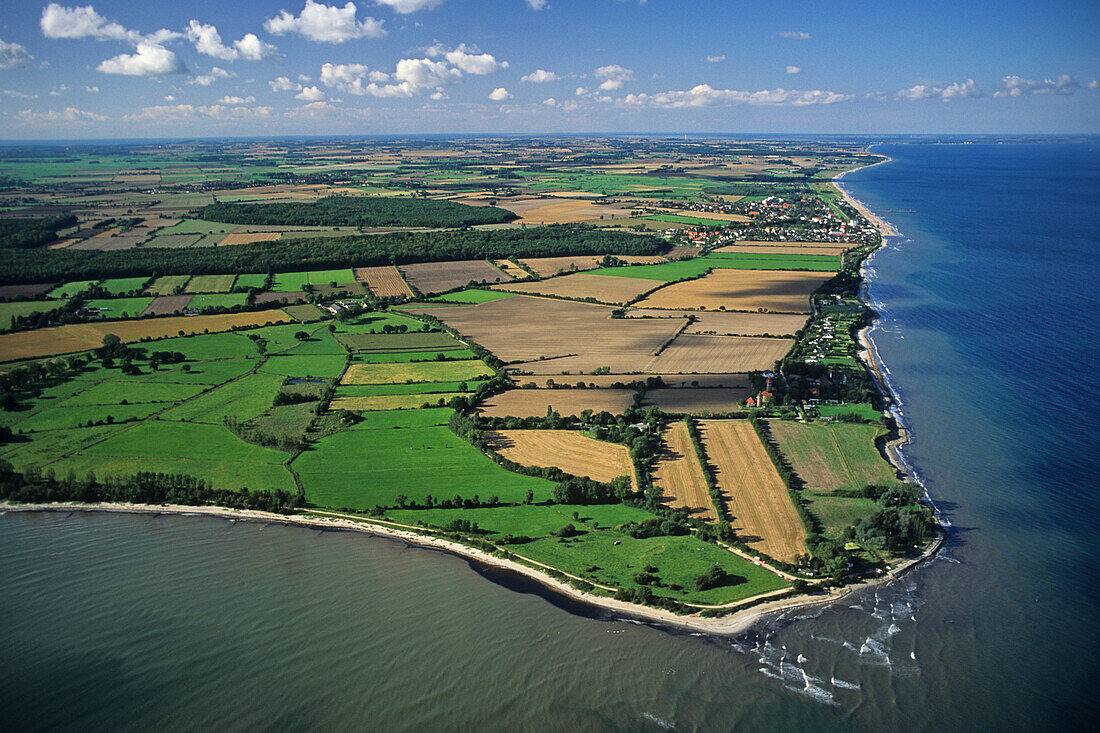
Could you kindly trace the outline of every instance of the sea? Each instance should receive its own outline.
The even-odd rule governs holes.
[[[528,580],[475,566],[452,555],[363,534],[193,516],[9,512],[0,517],[0,727],[11,730],[119,730],[960,731],[1093,730],[1097,717],[1100,506],[1100,388],[1100,143],[1095,139],[1005,143],[895,140],[873,147],[892,161],[849,174],[842,185],[901,232],[869,262],[867,296],[881,315],[871,333],[912,440],[903,453],[948,525],[946,545],[936,558],[894,583],[867,590],[826,608],[785,613],[733,638],[709,636],[625,620],[555,597]]]

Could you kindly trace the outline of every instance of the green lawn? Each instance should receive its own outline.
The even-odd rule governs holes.
[[[874,409],[872,405],[868,403],[856,403],[854,404],[824,405],[819,405],[817,409],[821,417],[831,417],[835,418],[841,415],[848,414],[855,414],[868,421],[876,421],[882,419],[882,413]]]
[[[505,502],[520,502],[528,489],[533,490],[537,501],[549,498],[553,484],[548,481],[506,471],[445,427],[411,427],[400,430],[355,430],[339,432],[321,439],[314,448],[300,455],[291,466],[300,476],[309,502],[321,506],[367,510],[376,505],[391,506],[396,496],[402,493],[421,502],[427,493],[439,498],[457,495],[467,498],[477,494],[484,498],[495,495]]]
[[[349,268],[341,269],[309,271],[303,271],[275,274],[271,290],[275,292],[290,292],[303,290],[305,285],[309,284],[350,283],[356,282],[353,271]]]
[[[493,301],[512,296],[512,293],[501,292],[476,288],[473,288],[429,298],[432,301],[442,301],[454,303],[476,304]]]
[[[248,375],[225,384],[183,403],[161,415],[161,419],[190,421],[220,425],[227,416],[243,422],[259,416],[271,407],[275,396],[279,391],[283,381],[281,376],[261,373]]]
[[[139,292],[144,289],[145,285],[151,278],[145,277],[132,277],[130,278],[116,278],[108,279],[100,283],[100,288],[113,296],[122,296],[136,291]]]
[[[133,458],[157,458],[208,461],[229,461],[262,464],[281,464],[289,457],[284,452],[247,443],[222,426],[161,420],[152,420],[137,425],[83,451],[85,456],[103,456]]]
[[[102,317],[112,319],[126,317],[135,317],[141,314],[149,305],[153,301],[153,297],[146,296],[142,297],[99,299],[89,300],[85,307],[99,309]]]

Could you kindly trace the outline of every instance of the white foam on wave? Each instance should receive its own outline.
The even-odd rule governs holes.
[[[842,689],[857,690],[862,687],[857,683],[850,682],[833,677],[831,679],[831,683],[834,687]]]
[[[675,726],[670,722],[653,713],[647,712],[643,712],[642,717],[651,722],[666,730],[676,730]]]

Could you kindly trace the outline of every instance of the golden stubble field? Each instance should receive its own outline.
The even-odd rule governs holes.
[[[480,414],[491,417],[545,417],[549,408],[564,416],[579,415],[585,410],[592,410],[594,414],[605,411],[615,414],[620,414],[632,405],[634,392],[623,389],[514,389],[485,398],[477,408]]]
[[[558,277],[526,283],[509,283],[493,286],[493,289],[577,299],[592,298],[599,302],[617,304],[626,304],[641,295],[663,285],[660,281],[647,280],[639,278],[609,277],[592,273],[574,273]]]
[[[793,562],[806,551],[806,530],[783,483],[755,431],[747,420],[699,421],[700,437],[724,499],[726,511],[732,516],[731,524],[741,540],[751,547],[781,561]]]
[[[654,292],[634,306],[640,308],[731,310],[756,312],[811,313],[809,297],[814,290],[831,277],[833,273],[824,273],[801,271],[716,269],[700,279],[671,284]]]
[[[228,331],[235,327],[254,326],[288,322],[293,320],[281,310],[258,311],[260,312],[188,317],[171,317],[136,320],[74,324],[9,334],[0,334],[0,361],[10,361],[51,356],[97,348],[102,345],[103,337],[109,333],[118,336],[123,343],[133,343],[147,337],[152,339]]]
[[[354,268],[355,279],[364,284],[376,297],[412,297],[413,293],[404,280],[395,266],[378,266]]]
[[[670,424],[663,431],[664,447],[658,456],[653,473],[653,482],[669,498],[671,507],[692,509],[694,514],[709,521],[718,521],[718,515],[711,499],[704,475],[685,423],[679,420]]]
[[[587,477],[596,481],[609,482],[621,476],[630,477],[632,486],[637,489],[633,465],[626,446],[597,440],[569,430],[515,430],[486,431],[484,435],[490,448],[513,462],[526,466],[555,467],[575,476]]]

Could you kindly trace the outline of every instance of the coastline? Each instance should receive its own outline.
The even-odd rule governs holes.
[[[253,510],[232,509],[213,506],[166,505],[61,502],[57,503],[23,504],[0,501],[0,515],[7,512],[96,513],[191,516],[298,526],[316,529],[359,532],[429,549],[446,552],[495,571],[516,574],[538,583],[549,591],[609,613],[612,618],[632,619],[681,631],[727,636],[745,632],[762,619],[788,611],[831,604],[860,591],[891,581],[928,559],[942,543],[942,535],[921,555],[878,577],[828,591],[819,595],[786,596],[786,591],[772,592],[730,604],[745,607],[721,617],[705,617],[698,615],[678,615],[666,610],[619,601],[608,597],[588,594],[537,569],[509,559],[496,556],[458,542],[382,525],[372,521],[344,519],[339,517],[301,514],[285,515]],[[785,595],[774,600],[766,599],[779,594]]]

